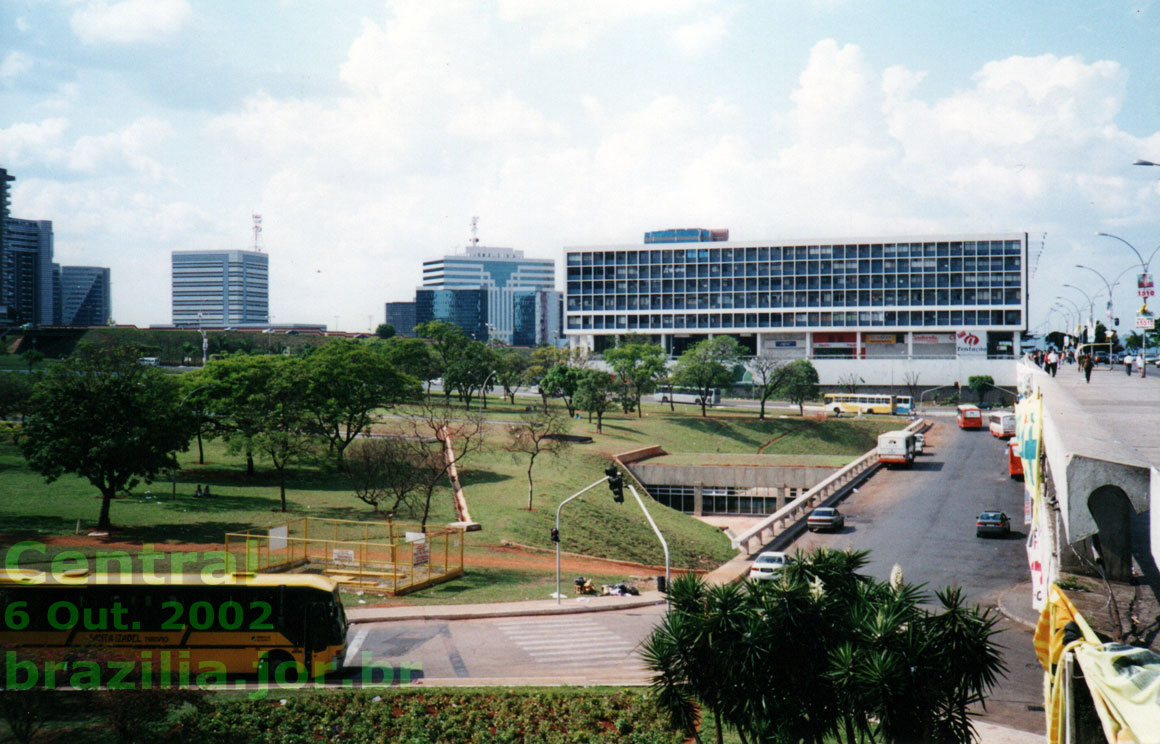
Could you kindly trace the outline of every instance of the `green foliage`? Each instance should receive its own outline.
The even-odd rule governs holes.
[[[985,396],[989,388],[994,388],[994,381],[992,376],[988,375],[975,375],[968,378],[968,386],[977,394],[979,403],[983,402]]]
[[[23,425],[20,445],[27,462],[50,483],[66,473],[74,473],[88,480],[101,494],[103,500],[97,528],[107,530],[111,525],[109,511],[113,497],[132,488],[143,479],[149,483],[161,470],[175,466],[174,452],[186,450],[194,429],[193,418],[179,408],[177,383],[155,368],[138,365],[136,349],[83,347],[65,364],[51,370],[35,386],[32,401],[33,412]]]
[[[542,393],[545,397],[560,397],[565,404],[570,419],[575,416],[576,406],[574,399],[584,375],[582,369],[561,363],[557,363],[547,371],[539,383]]]
[[[424,383],[428,383],[441,375],[442,368],[429,343],[421,339],[396,336],[384,342],[374,344],[377,349],[399,372],[410,376]]]
[[[610,374],[601,370],[580,370],[579,384],[577,386],[574,401],[576,406],[592,415],[596,416],[596,430],[598,434],[603,434],[603,416],[613,402],[609,397],[613,390],[613,380]]]
[[[648,696],[638,691],[553,690],[549,691],[508,690],[424,691],[380,689],[290,696],[285,705],[271,705],[270,701],[220,701],[211,714],[191,713],[182,720],[176,735],[179,740],[216,744],[310,744],[322,740],[366,744],[388,741],[411,742],[557,744],[619,744],[679,744],[683,737],[672,731]]]
[[[675,579],[670,590],[670,610],[642,647],[646,665],[654,671],[653,692],[675,726],[690,731],[698,703],[748,741],[819,741],[962,742],[973,737],[968,708],[982,702],[1005,668],[995,642],[997,618],[988,610],[965,605],[958,588],[937,592],[938,611],[925,608],[930,598],[917,587],[876,581],[857,572],[866,565],[866,552],[819,549],[786,568],[780,580],[710,588],[700,577],[689,575]],[[769,669],[779,670],[776,680],[770,680]]]
[[[623,391],[622,396],[633,400],[639,417],[641,398],[656,389],[657,381],[667,372],[667,356],[660,345],[650,344],[630,336],[626,343],[604,352],[604,359],[612,368],[618,379],[618,385]],[[628,413],[633,410],[625,404],[623,412]]]
[[[676,385],[697,389],[701,401],[702,416],[707,415],[706,402],[711,396],[711,391],[715,388],[730,386],[733,381],[733,368],[741,356],[741,349],[736,340],[728,336],[717,336],[697,343],[684,352],[678,360],[673,375]]]
[[[774,393],[799,406],[799,414],[804,416],[804,402],[816,399],[819,395],[819,378],[816,369],[808,359],[798,359],[786,365],[784,375],[780,380]]]
[[[524,381],[527,371],[531,364],[531,356],[526,350],[509,347],[495,350],[495,374],[496,380],[502,387],[511,404],[515,405],[515,395],[518,388]]]
[[[12,372],[0,372],[0,419],[6,419],[15,415],[26,415],[31,412],[31,398],[34,376],[29,374]]]
[[[375,330],[375,334],[378,338],[386,340],[396,336],[396,330],[391,324],[383,323],[377,326]]]

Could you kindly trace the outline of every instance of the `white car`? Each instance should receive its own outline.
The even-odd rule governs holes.
[[[780,551],[765,551],[758,555],[750,569],[748,577],[752,580],[769,580],[777,577],[784,568],[795,560],[790,556]]]
[[[924,434],[920,432],[916,432],[914,435],[914,448],[915,454],[923,454],[925,443],[925,438]]]

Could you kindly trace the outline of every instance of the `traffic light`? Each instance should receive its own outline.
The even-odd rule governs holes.
[[[615,503],[624,503],[623,484],[623,479],[617,468],[613,464],[606,468],[605,472],[608,477],[608,485],[613,494]]]
[[[559,530],[556,528],[551,528],[550,535],[552,542],[556,543],[560,543]]]

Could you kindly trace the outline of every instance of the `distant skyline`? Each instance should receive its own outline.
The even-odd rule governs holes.
[[[643,242],[644,231],[676,227],[729,228],[732,241],[1027,230],[1032,248],[1030,328],[1037,331],[1056,295],[1087,304],[1067,283],[1096,294],[1105,284],[1079,263],[1121,280],[1114,301],[1125,333],[1137,307],[1133,253],[1099,231],[1121,235],[1148,257],[1160,241],[1160,168],[1132,167],[1137,158],[1160,162],[1159,12],[1154,2],[943,3],[837,0],[745,2],[659,0],[547,3],[537,0],[383,2],[379,0],[3,0],[0,4],[0,165],[13,174],[11,215],[53,222],[56,262],[111,267],[116,322],[146,325],[170,320],[170,251],[250,248],[252,213],[263,215],[263,247],[270,257],[270,312],[276,323],[315,322],[361,331],[382,322],[384,302],[412,299],[423,261],[464,250],[478,214],[480,245],[513,247],[531,258],[561,259],[564,246]]]

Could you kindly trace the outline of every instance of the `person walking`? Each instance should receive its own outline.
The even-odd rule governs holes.
[[[1132,366],[1134,361],[1133,356],[1129,354],[1125,354],[1123,359],[1123,363],[1125,367],[1126,374],[1130,377],[1132,374]]]
[[[1081,356],[1080,366],[1085,376],[1085,382],[1090,384],[1091,374],[1094,365],[1093,360],[1091,355],[1086,353]]]
[[[1059,357],[1055,350],[1050,350],[1046,358],[1047,366],[1046,371],[1053,377],[1055,377],[1058,365]]]

